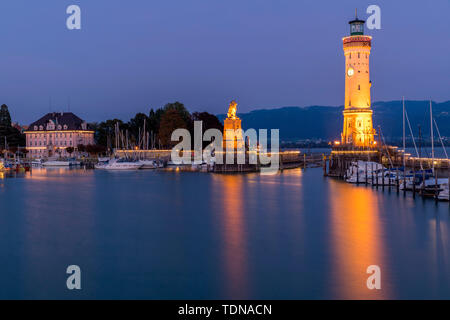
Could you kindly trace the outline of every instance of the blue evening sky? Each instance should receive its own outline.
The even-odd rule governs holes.
[[[72,111],[88,121],[96,121],[116,117],[127,120],[137,112],[145,112],[176,100],[183,102],[190,111],[207,111],[213,113],[225,113],[231,98],[238,101],[238,112],[246,112],[254,109],[287,106],[342,105],[344,97],[344,61],[341,38],[349,33],[348,20],[353,18],[357,6],[360,18],[367,18],[366,9],[370,4],[380,5],[382,15],[381,30],[365,30],[373,37],[371,61],[372,101],[400,99],[403,94],[408,99],[429,99],[444,101],[450,99],[450,0],[418,1],[377,1],[345,0],[341,1],[261,0],[1,0],[0,5],[0,104],[5,103],[10,107],[13,119],[25,124],[35,120],[50,110],[54,111],[67,110],[70,98]],[[66,27],[66,8],[71,4],[80,5],[82,12],[82,29],[70,31]]]

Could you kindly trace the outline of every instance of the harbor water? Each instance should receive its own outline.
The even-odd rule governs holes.
[[[322,168],[294,169],[270,176],[255,174],[233,175],[148,171],[109,172],[100,170],[66,169],[35,169],[30,173],[0,179],[0,299],[79,299],[354,299],[417,299],[450,298],[450,206],[448,202],[437,202],[393,189],[351,185],[339,180],[323,177]],[[366,283],[369,276],[366,272],[369,265],[378,265],[381,271],[381,290],[368,290]],[[81,269],[81,290],[67,290],[68,265],[78,265]]]

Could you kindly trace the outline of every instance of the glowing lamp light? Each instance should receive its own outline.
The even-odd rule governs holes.
[[[334,141],[335,146],[336,145],[340,145],[340,141]]]

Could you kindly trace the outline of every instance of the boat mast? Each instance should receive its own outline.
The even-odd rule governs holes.
[[[404,96],[402,97],[403,115],[403,168],[405,171],[406,165],[406,160],[405,158],[406,150],[405,131],[405,107]]]
[[[432,103],[430,98],[430,119],[431,137],[432,155],[432,168],[434,172],[434,141],[433,124],[433,120],[432,107]]]
[[[439,139],[441,143],[444,153],[448,161],[448,156],[444,143],[442,139],[442,136],[441,136],[439,128],[435,119],[432,120],[434,120],[434,124],[436,128],[436,130],[438,134]]]
[[[421,158],[422,152],[422,140],[421,127],[422,126],[418,125],[419,135],[419,158]]]

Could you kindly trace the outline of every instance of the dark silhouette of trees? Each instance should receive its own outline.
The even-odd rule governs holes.
[[[10,148],[12,147],[25,146],[26,141],[25,140],[25,135],[20,132],[16,127],[12,127],[11,118],[8,108],[4,103],[0,108],[0,149],[5,149],[6,147]],[[6,137],[6,142],[5,140]]]
[[[196,121],[202,121],[202,126],[203,132],[209,129],[215,128],[223,132],[223,125],[218,118],[214,115],[207,112],[194,112],[192,115],[193,120]]]
[[[80,152],[85,152],[86,150],[86,146],[83,144],[78,144],[77,146],[77,150]]]
[[[8,108],[4,103],[0,108],[0,126],[3,127],[11,127],[11,123],[12,123],[10,114]]]
[[[71,155],[74,151],[75,149],[72,147],[67,147],[66,150],[67,153],[71,156]]]
[[[104,146],[98,145],[88,145],[85,147],[85,151],[91,155],[97,155],[103,153],[105,153],[106,149]]]
[[[149,137],[149,148],[152,140],[157,149],[160,145],[167,148],[176,144],[178,142],[172,142],[171,137],[172,133],[175,129],[182,128],[189,130],[193,139],[193,120],[203,121],[202,128],[203,132],[208,129],[215,128],[223,131],[223,125],[216,116],[207,112],[195,112],[192,116],[182,103],[176,102],[166,104],[163,108],[151,109],[148,115],[142,113],[138,113],[127,122],[117,119],[107,120],[103,122],[90,124],[91,128],[95,131],[95,140],[97,145],[105,147],[109,152],[114,147],[116,123],[119,123],[119,129],[125,137],[128,136],[129,147],[137,146],[140,140],[142,147],[143,138]],[[144,127],[145,122],[145,133],[143,132]]]
[[[171,136],[173,131],[180,128],[188,129],[185,121],[182,116],[176,109],[170,109],[165,111],[161,119],[159,132],[159,136],[161,143],[163,147],[170,148],[179,142],[171,141]]]

